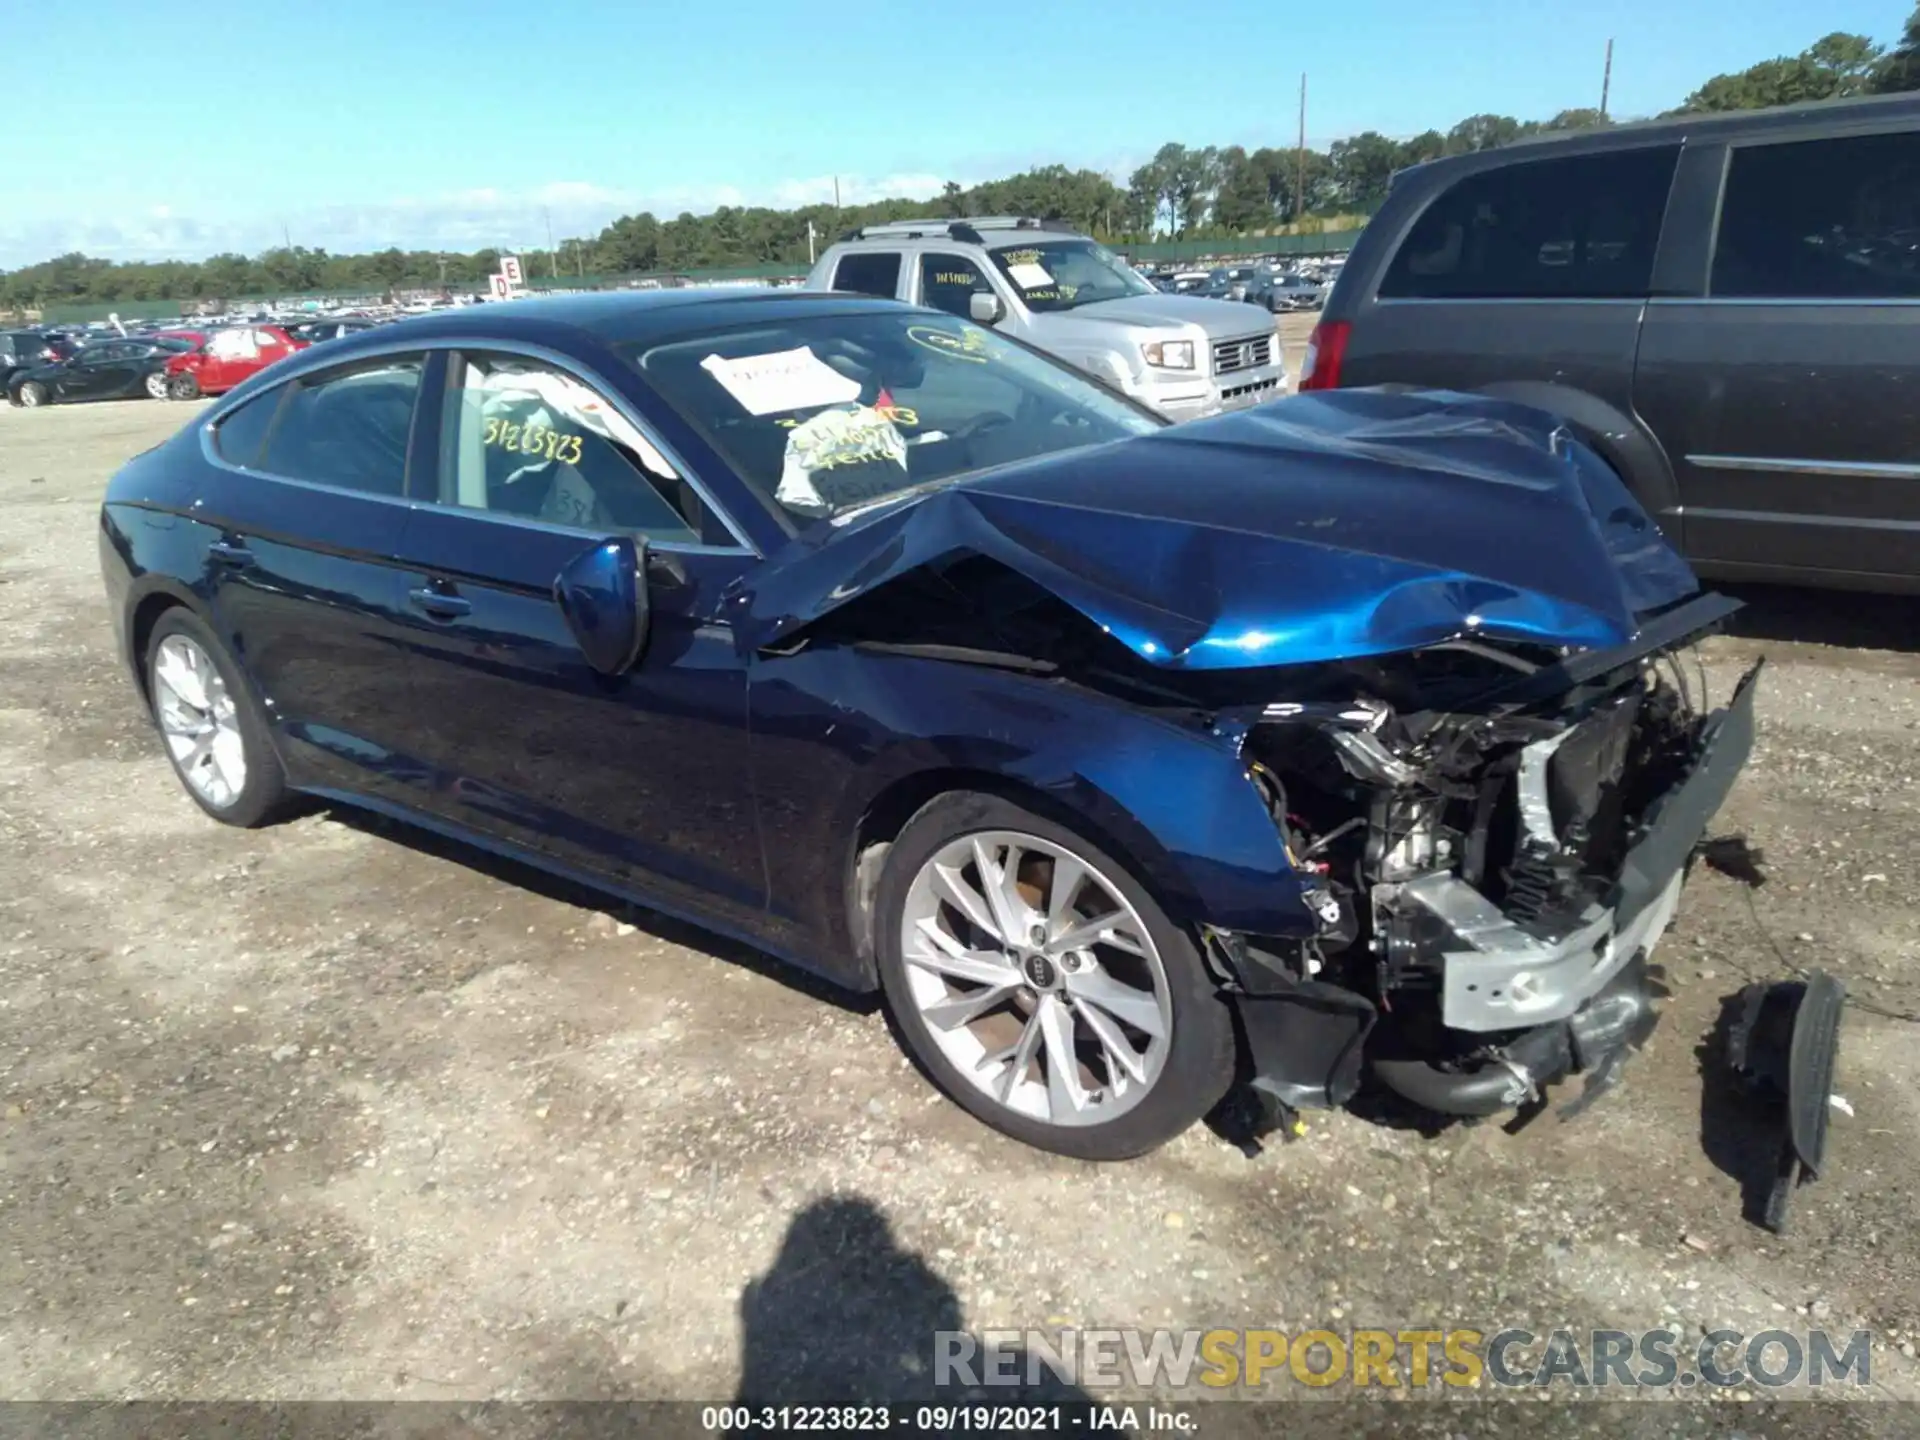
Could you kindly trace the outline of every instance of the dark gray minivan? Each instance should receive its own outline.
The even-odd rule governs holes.
[[[1920,590],[1920,94],[1643,123],[1439,160],[1401,172],[1335,284],[1304,361],[1300,390],[1399,383],[1503,395],[1559,413],[1608,459],[1704,576],[1892,590]]]

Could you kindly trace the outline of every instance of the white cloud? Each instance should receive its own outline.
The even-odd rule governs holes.
[[[549,230],[555,240],[595,234],[620,215],[649,210],[664,219],[686,212],[704,214],[722,205],[767,205],[782,208],[833,200],[834,176],[786,180],[752,191],[733,186],[686,187],[646,192],[615,189],[584,181],[556,180],[523,189],[481,188],[435,195],[401,196],[380,203],[315,207],[274,215],[194,218],[165,203],[98,214],[40,218],[10,227],[0,222],[0,266],[17,267],[76,250],[106,259],[198,259],[224,251],[252,254],[286,242],[347,254],[388,248],[469,251],[490,246],[545,247]],[[944,178],[924,173],[839,177],[841,204],[852,206],[891,196],[922,199],[938,194]]]

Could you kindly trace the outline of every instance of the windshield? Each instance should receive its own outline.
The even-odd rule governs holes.
[[[1005,463],[1158,430],[1163,423],[1078,375],[968,321],[903,308],[897,311],[809,316],[714,332],[635,350],[631,357],[651,386],[761,495],[800,518],[836,515],[898,493]]]
[[[1155,289],[1119,257],[1089,239],[1061,239],[991,251],[995,264],[1030,310],[1040,313],[1061,312],[1102,301],[1156,294]]]

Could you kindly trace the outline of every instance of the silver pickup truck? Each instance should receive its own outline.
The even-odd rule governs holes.
[[[961,220],[917,220],[861,228],[828,248],[814,265],[806,287],[897,298],[987,323],[1114,386],[1172,420],[1190,419],[1258,403],[1286,393],[1287,381],[1279,341],[1269,315],[1248,305],[1161,293],[1121,259],[1089,238],[1023,217],[986,217]]]

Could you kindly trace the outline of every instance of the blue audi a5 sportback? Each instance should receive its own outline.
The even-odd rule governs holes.
[[[1365,1073],[1434,1112],[1476,1116],[1534,1103],[1563,1076],[1598,1094],[1654,1021],[1644,961],[1673,914],[1691,854],[1750,749],[1754,677],[1709,714],[1669,662],[1735,608],[1699,586],[1616,476],[1550,416],[1484,397],[1387,391],[1326,392],[1171,429],[1115,392],[982,326],[940,311],[834,294],[693,292],[522,301],[424,317],[327,344],[264,371],[112,480],[101,515],[102,565],[123,652],[187,793],[218,821],[258,826],[299,792],[398,816],[736,935],[855,990],[881,989],[917,1062],[959,1104],[1023,1141],[1083,1158],[1133,1156],[1178,1134],[1240,1082],[1274,1115],[1347,1101]]]

